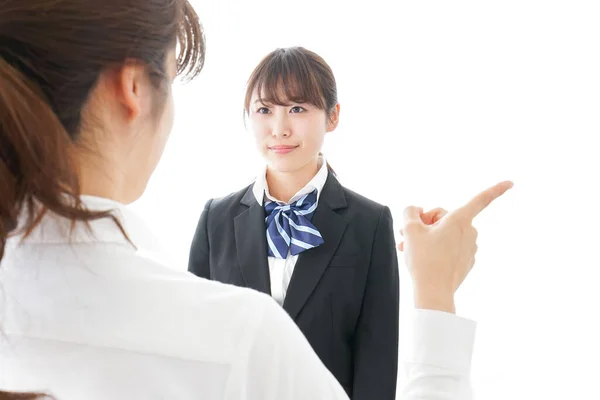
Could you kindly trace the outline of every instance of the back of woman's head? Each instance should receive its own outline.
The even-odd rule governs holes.
[[[158,90],[168,82],[165,72],[165,57],[177,45],[179,51],[177,72],[190,79],[200,72],[204,59],[204,37],[198,17],[187,0],[0,0],[0,261],[3,255],[7,237],[18,225],[17,219],[23,210],[29,210],[25,223],[18,226],[27,235],[36,226],[46,210],[71,219],[85,221],[111,216],[105,212],[91,212],[84,209],[79,198],[80,187],[72,150],[86,121],[82,111],[102,73],[110,68],[118,67],[131,60],[144,64],[150,83]]]
[[[0,0],[0,262],[3,256],[7,237],[15,232],[16,227],[26,235],[34,229],[47,210],[72,220],[88,222],[97,218],[110,217],[121,227],[117,219],[106,212],[87,211],[79,199],[80,187],[77,168],[73,155],[82,127],[87,124],[82,111],[103,72],[132,61],[143,65],[149,81],[157,90],[158,97],[168,81],[165,75],[165,57],[178,46],[177,73],[191,79],[202,69],[204,58],[204,40],[202,28],[196,14],[187,0]],[[22,399],[35,398],[35,395],[0,392],[0,398]],[[26,210],[24,223],[17,219]]]

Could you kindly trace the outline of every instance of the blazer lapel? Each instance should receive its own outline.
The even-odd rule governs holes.
[[[318,206],[313,217],[312,222],[322,235],[324,243],[317,247],[303,252],[299,255],[286,295],[283,306],[292,319],[296,318],[319,282],[339,244],[347,226],[348,222],[333,210],[346,208],[347,204],[342,186],[330,172],[320,197]]]
[[[252,184],[240,202],[249,208],[234,218],[235,240],[238,260],[244,280],[248,288],[251,288],[270,295],[271,293],[266,240],[265,214],[264,209],[256,200],[252,191]]]

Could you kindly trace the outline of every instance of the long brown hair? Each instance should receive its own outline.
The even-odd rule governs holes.
[[[324,110],[327,116],[331,117],[338,102],[337,85],[333,71],[321,56],[303,47],[292,47],[288,48],[278,48],[265,56],[251,74],[247,84],[244,105],[246,116],[250,113],[251,100],[254,92],[258,93],[263,102],[283,106],[287,106],[289,102],[306,103],[311,104],[319,109]],[[328,169],[335,174],[334,170],[327,164]]]
[[[79,197],[81,193],[72,151],[78,140],[82,125],[82,110],[100,75],[109,68],[122,65],[130,59],[145,63],[150,78],[157,89],[166,85],[166,55],[176,44],[179,50],[177,73],[190,80],[203,68],[205,49],[203,29],[194,10],[187,0],[0,0],[0,261],[9,235],[16,234],[15,229],[27,236],[39,223],[45,212],[50,211],[73,221],[87,222],[101,218],[112,218],[126,236],[118,220],[108,212],[92,212],[84,208]],[[23,210],[27,210],[24,224],[19,224],[18,219]],[[28,394],[13,394],[11,399],[26,399]],[[0,391],[0,399],[10,395]]]

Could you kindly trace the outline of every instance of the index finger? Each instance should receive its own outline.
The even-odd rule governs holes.
[[[513,187],[513,183],[510,181],[504,181],[493,186],[481,192],[465,205],[458,210],[461,213],[471,219],[475,218],[477,215],[487,207],[496,199],[502,195],[508,190]]]

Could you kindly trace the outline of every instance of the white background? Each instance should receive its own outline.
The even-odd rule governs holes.
[[[600,133],[600,12],[593,1],[392,1],[199,1],[194,2],[206,31],[208,49],[205,68],[200,77],[191,84],[176,87],[177,116],[172,138],[144,197],[134,205],[149,221],[172,250],[177,267],[185,270],[190,242],[205,200],[235,191],[250,183],[261,163],[242,118],[244,86],[250,73],[263,56],[277,47],[301,45],[322,55],[336,73],[342,110],[340,127],[327,138],[324,151],[344,185],[391,207],[399,230],[403,208],[408,205],[456,207],[484,188],[506,178],[514,181],[516,186],[475,221],[480,233],[477,266],[458,293],[458,314],[479,321],[472,377],[476,399],[600,399],[600,289],[600,233],[600,167],[598,137]],[[401,264],[401,325],[407,330],[412,301],[409,277]]]

